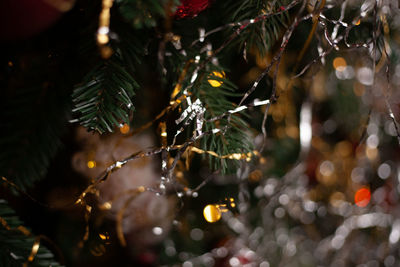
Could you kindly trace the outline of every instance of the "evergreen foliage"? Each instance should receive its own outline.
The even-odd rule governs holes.
[[[26,228],[22,228],[22,223],[5,200],[0,199],[0,266],[7,267],[20,267],[25,263],[27,263],[28,258],[31,253],[35,239],[33,236],[25,234],[24,232]],[[54,259],[54,256],[47,248],[40,244],[38,251],[29,266],[36,267],[49,267],[47,266],[58,267],[62,266]]]
[[[110,48],[113,53],[111,57],[107,59],[100,58],[96,44],[92,38],[84,40],[82,47],[82,54],[90,55],[89,60],[94,61],[94,65],[79,84],[75,88],[72,95],[72,100],[74,104],[73,112],[75,119],[71,122],[78,122],[89,130],[101,133],[112,132],[123,123],[129,123],[130,116],[135,109],[133,101],[135,90],[140,87],[133,75],[136,67],[140,64],[142,55],[144,54],[144,40],[139,38],[132,27],[117,19],[112,25],[116,36],[110,43]]]
[[[230,116],[225,116],[218,120],[205,123],[204,128],[206,132],[217,128],[223,131],[216,135],[206,135],[201,141],[202,149],[214,152],[221,156],[237,153],[247,153],[251,151],[253,147],[249,138],[248,125],[244,119],[240,117],[239,113],[235,113]],[[241,95],[236,92],[237,86],[224,77],[219,77],[214,74],[215,71],[223,74],[223,70],[214,66],[210,66],[212,71],[204,73],[198,81],[198,86],[195,86],[194,93],[205,104],[206,110],[204,116],[206,120],[222,115],[227,111],[236,108],[230,99]],[[210,166],[214,170],[221,170],[221,174],[234,171],[237,163],[237,161],[217,158],[207,154]],[[209,82],[210,79],[221,83],[220,87],[213,87]]]
[[[79,118],[77,120],[80,124],[89,129],[98,131],[100,133],[109,132],[113,132],[114,127],[118,127],[122,122],[129,123],[129,112],[134,110],[134,106],[131,99],[135,95],[134,90],[139,86],[129,72],[127,72],[122,63],[119,56],[115,54],[111,59],[96,67],[84,77],[83,85],[76,87],[72,96],[75,108],[71,111],[78,113]]]
[[[124,19],[130,23],[134,28],[138,29],[146,27],[155,27],[157,24],[157,19],[164,17],[166,14],[166,9],[169,9],[170,13],[174,10],[174,6],[180,2],[176,0],[126,0],[122,0],[118,2],[119,10]]]
[[[271,16],[267,19],[250,25],[242,32],[238,38],[240,51],[244,49],[248,51],[251,49],[255,49],[262,55],[266,54],[269,49],[271,48],[274,43],[280,36],[282,27],[286,28],[289,21],[289,15],[287,11],[276,15]],[[227,17],[230,17],[231,21],[238,22],[253,19],[260,15],[271,13],[276,10],[278,10],[290,1],[279,1],[246,0],[242,1],[238,1],[226,3]]]

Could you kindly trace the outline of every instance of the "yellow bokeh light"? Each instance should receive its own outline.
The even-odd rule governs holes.
[[[342,68],[346,67],[347,65],[346,60],[342,57],[336,57],[333,61],[333,66],[335,69]]]
[[[299,136],[299,128],[297,126],[293,125],[286,127],[285,130],[286,135],[294,139],[297,139]]]
[[[113,53],[113,51],[111,47],[107,46],[101,46],[100,49],[100,54],[103,59],[107,59],[110,58]]]
[[[359,24],[360,26],[361,20],[360,19],[354,24],[358,26]]]
[[[109,38],[108,35],[104,34],[97,34],[97,42],[102,45],[107,44],[109,42]]]
[[[223,83],[223,82],[218,80],[208,79],[209,84],[214,87],[220,87]],[[220,78],[224,78],[225,77],[225,73],[223,71],[221,72],[215,71],[211,73],[213,74],[212,75]]]
[[[204,208],[203,213],[204,217],[207,222],[213,223],[219,221],[221,217],[221,212],[218,206],[216,205],[210,205],[212,204],[208,205]]]
[[[352,144],[348,141],[342,141],[338,143],[337,143],[334,150],[334,153],[338,156],[343,158],[344,157],[348,157],[352,155],[353,149]]]
[[[92,168],[96,167],[96,162],[92,160],[91,160],[87,162],[87,167],[91,169]]]
[[[267,159],[264,157],[260,157],[259,162],[262,166],[263,165],[267,163]]]
[[[341,192],[337,192],[339,191],[335,192],[334,192],[330,197],[329,201],[332,206],[337,208],[341,206],[345,201],[345,195]]]
[[[126,134],[128,133],[130,129],[129,125],[125,123],[126,124],[124,124],[120,127],[120,131],[122,134]]]
[[[107,234],[99,234],[99,236],[102,240],[106,240],[110,238],[109,237]]]
[[[369,160],[373,160],[377,159],[378,153],[378,149],[376,148],[367,147],[365,152],[367,157]]]
[[[112,204],[110,202],[107,202],[103,203],[100,207],[101,209],[108,210],[112,208]]]

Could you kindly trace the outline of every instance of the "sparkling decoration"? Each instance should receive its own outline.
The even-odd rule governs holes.
[[[220,220],[221,218],[221,211],[217,204],[215,205],[210,204],[206,206],[205,207],[203,211],[203,215],[206,221],[212,223],[214,223]]]
[[[357,190],[354,197],[355,203],[357,206],[362,207],[366,207],[370,201],[371,197],[371,193],[369,189],[367,188],[362,188],[358,190]]]
[[[213,0],[181,0],[181,5],[179,5],[175,13],[175,16],[180,19],[185,18],[192,18],[197,16],[201,11],[205,10],[209,6],[212,1]]]
[[[225,77],[225,73],[223,71],[219,72],[218,71],[214,71],[210,76],[208,80],[208,82],[211,86],[215,87],[219,87],[224,83],[221,81],[212,79],[212,76],[219,77],[219,78],[223,78]]]

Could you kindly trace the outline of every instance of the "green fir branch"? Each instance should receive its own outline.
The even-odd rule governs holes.
[[[27,235],[17,228],[23,226],[22,223],[5,200],[0,199],[0,218],[1,222],[0,227],[0,266],[7,267],[20,267],[27,262],[28,258],[31,253],[33,245],[35,241],[35,236]],[[54,259],[54,256],[47,248],[40,244],[38,251],[33,260],[28,266],[33,267],[58,267],[62,266]]]
[[[289,20],[289,14],[285,12],[278,15],[271,16],[266,20],[251,24],[240,34],[237,42],[239,43],[240,49],[245,49],[248,51],[255,48],[261,55],[265,55],[279,37],[282,27],[287,27],[287,23]],[[232,20],[236,22],[252,19],[262,14],[280,10],[281,7],[284,6],[286,1],[276,0],[278,1],[262,0],[247,0],[243,1],[238,1],[226,7],[227,13],[231,15]]]
[[[97,131],[100,133],[111,132],[122,123],[129,123],[129,113],[134,110],[132,99],[135,94],[134,90],[139,86],[130,73],[126,69],[118,54],[114,54],[112,58],[102,63],[93,69],[84,79],[83,84],[75,88],[72,96],[74,104],[73,112],[79,117],[75,120],[88,129]]]
[[[93,38],[85,39],[81,47],[84,55],[91,55],[87,60],[94,59],[94,66],[85,76],[82,82],[75,87],[72,95],[72,99],[74,104],[73,111],[76,118],[70,122],[78,122],[89,130],[97,131],[100,133],[111,132],[122,123],[129,123],[129,115],[134,109],[132,99],[135,94],[135,91],[139,86],[132,74],[140,63],[145,47],[145,39],[137,37],[143,37],[144,32],[134,31],[130,25],[116,18],[112,21],[111,28],[114,35],[110,42],[110,48],[115,52],[108,60],[102,60],[98,55],[98,48]]]
[[[128,21],[134,28],[139,29],[143,28],[156,27],[158,19],[166,16],[166,8],[169,8],[171,13],[179,2],[180,1],[174,0],[121,0],[118,1],[119,7],[119,11],[126,21]]]
[[[253,150],[253,146],[247,133],[248,125],[246,121],[242,118],[240,114],[236,113],[231,115],[230,122],[227,116],[215,121],[205,123],[204,127],[204,131],[210,131],[216,127],[224,131],[213,135],[206,135],[201,141],[201,145],[202,149],[212,151],[221,156],[236,153],[247,153]],[[216,71],[221,73],[223,69],[213,65],[211,71],[204,73],[195,87],[194,92],[195,96],[199,98],[205,106],[206,110],[204,115],[206,120],[220,115],[235,108],[233,100],[241,95],[236,92],[237,86],[224,77],[218,77],[212,74]],[[221,170],[221,173],[231,173],[237,166],[237,160],[221,159],[207,154],[204,156],[208,158],[210,167],[214,170]],[[218,87],[214,87],[207,81],[214,80],[223,83]]]

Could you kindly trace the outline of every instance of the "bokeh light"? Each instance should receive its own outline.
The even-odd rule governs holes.
[[[213,223],[219,221],[221,217],[221,212],[217,205],[208,205],[204,208],[203,213],[204,217],[207,222]]]
[[[369,204],[371,197],[371,193],[369,189],[364,187],[356,191],[354,199],[355,200],[355,204],[360,207],[365,207]]]
[[[129,125],[125,123],[126,124],[124,124],[120,127],[120,131],[122,134],[126,134],[128,133],[130,129]]]
[[[339,69],[344,69],[347,65],[346,60],[342,57],[336,57],[333,61],[333,67],[336,69],[341,70]]]
[[[87,162],[87,167],[91,169],[95,167],[96,167],[96,162],[92,160],[91,160]]]

